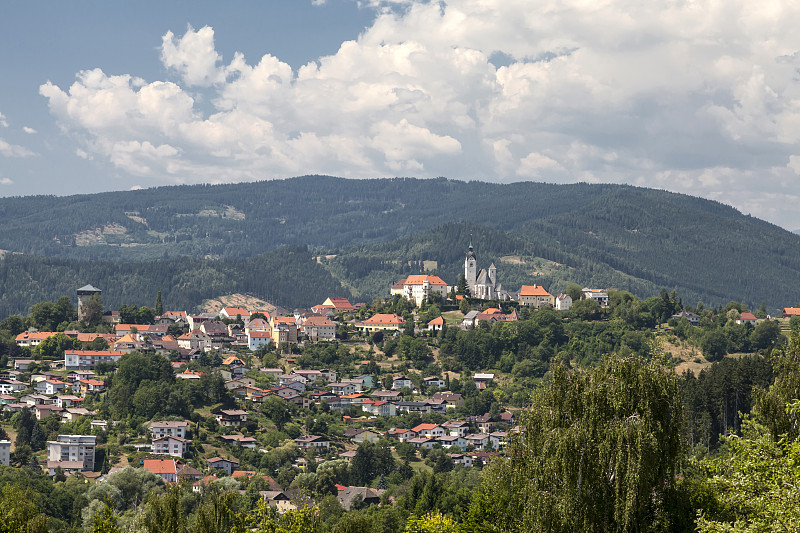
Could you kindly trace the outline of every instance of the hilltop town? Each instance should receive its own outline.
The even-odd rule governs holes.
[[[196,313],[165,308],[159,293],[154,308],[125,306],[107,312],[102,305],[102,290],[89,285],[77,289],[77,309],[67,298],[35,305],[28,317],[12,316],[0,323],[0,331],[14,336],[5,346],[0,377],[1,416],[0,464],[39,469],[57,481],[76,476],[99,484],[133,468],[201,494],[228,480],[258,496],[279,513],[315,505],[326,496],[334,496],[344,510],[380,503],[386,490],[422,473],[481,468],[505,451],[529,395],[555,360],[588,367],[608,353],[659,357],[672,366],[699,364],[704,368],[730,351],[764,351],[779,342],[783,332],[800,326],[800,310],[788,307],[780,320],[752,313],[733,301],[725,309],[684,308],[674,293],[640,301],[627,292],[570,285],[566,293],[553,295],[535,283],[510,292],[501,285],[495,264],[481,270],[471,243],[464,259],[464,275],[452,286],[433,273],[408,275],[387,288],[387,297],[366,304],[334,296],[309,309],[271,310],[224,307],[215,312]],[[722,349],[714,339],[725,334]]]

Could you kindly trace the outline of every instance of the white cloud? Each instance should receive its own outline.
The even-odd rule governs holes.
[[[144,188],[140,185],[135,185],[129,188],[130,191],[142,190]]]
[[[365,0],[377,12],[374,22],[357,40],[344,42],[337,52],[295,70],[268,52],[253,62],[238,53],[226,63],[215,48],[213,28],[189,29],[179,38],[170,31],[162,38],[161,61],[176,79],[145,81],[131,74],[108,74],[98,69],[82,71],[66,91],[48,82],[39,89],[63,128],[84,139],[80,149],[133,175],[179,182],[214,182],[269,178],[315,172],[361,177],[407,174],[451,177],[635,183],[718,198],[767,213],[764,182],[786,195],[799,193],[795,177],[800,166],[792,149],[800,140],[800,32],[800,7],[787,0],[677,3],[667,0],[633,4],[619,0],[590,3],[580,0],[451,0],[444,2]],[[210,111],[197,105],[198,93],[212,106]]]
[[[14,181],[9,178],[5,177],[4,177],[0,179],[0,185],[10,185],[14,183]]]
[[[4,113],[0,113],[0,127],[8,127],[8,123],[6,117],[2,114]]]
[[[23,131],[28,134],[30,134],[32,135],[37,133],[37,130],[31,127],[25,126],[24,128],[23,126]]]
[[[0,138],[0,155],[7,157],[11,157],[22,158],[31,157],[37,155],[36,153],[22,146],[18,145],[11,144],[4,140],[5,139]]]

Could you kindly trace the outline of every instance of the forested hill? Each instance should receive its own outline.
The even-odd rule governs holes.
[[[247,289],[284,307],[306,305],[335,291],[366,300],[386,293],[385,281],[423,267],[407,261],[437,261],[437,271],[454,284],[472,231],[481,268],[497,262],[500,280],[508,289],[517,290],[522,283],[540,283],[558,288],[568,281],[627,289],[645,298],[666,286],[693,304],[699,299],[712,306],[736,299],[755,307],[765,300],[770,310],[800,302],[800,236],[716,202],[667,192],[619,185],[558,185],[526,182],[511,184],[411,179],[349,180],[323,176],[308,176],[286,180],[228,185],[181,186],[65,197],[0,198],[0,249],[26,256],[7,254],[0,267],[1,311],[27,308],[34,293],[46,299],[74,293],[73,283],[103,286],[109,306],[116,300],[113,286],[129,287],[137,302],[150,304],[155,291],[194,285],[196,296],[211,290]],[[302,289],[292,290],[290,277],[301,256],[310,258],[313,253],[337,256],[303,268]],[[282,267],[283,250],[294,250],[291,261]],[[199,304],[194,295],[179,298],[191,305]],[[267,260],[268,271],[251,266]],[[112,271],[129,281],[111,280]],[[215,285],[207,280],[227,280]]]

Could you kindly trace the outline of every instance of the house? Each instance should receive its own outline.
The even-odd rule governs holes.
[[[168,435],[152,439],[152,452],[155,454],[169,455],[177,457],[183,457],[188,451],[191,440],[176,436]]]
[[[201,324],[199,329],[209,337],[213,341],[220,342],[229,340],[228,333],[228,326],[219,320],[208,320],[210,321],[205,321]]]
[[[493,381],[494,377],[494,373],[476,373],[473,378],[476,386],[479,390],[484,390],[489,383]]]
[[[93,379],[86,380],[80,380],[77,384],[80,388],[81,394],[85,396],[90,393],[99,392],[105,389],[105,382],[101,380]]]
[[[173,459],[145,459],[143,462],[144,469],[160,477],[165,481],[171,483],[176,483],[178,480],[178,463]]]
[[[0,393],[5,394],[9,394],[15,392],[19,392],[27,388],[27,385],[24,383],[14,379],[8,379],[6,380],[0,380]]]
[[[396,402],[402,400],[402,391],[394,391],[378,390],[371,393],[370,397],[375,400],[381,400],[391,402]]]
[[[76,421],[79,417],[84,416],[89,416],[95,413],[84,408],[79,407],[75,408],[68,408],[64,409],[61,413],[62,423],[72,422]]]
[[[474,327],[476,318],[480,313],[480,312],[476,310],[472,310],[464,315],[462,322],[462,327],[468,329]]]
[[[189,465],[180,465],[177,472],[177,477],[179,481],[196,481],[202,479],[202,472],[194,468]]]
[[[173,436],[183,438],[185,438],[187,433],[189,422],[185,421],[160,421],[156,422],[150,422],[150,430],[154,438],[158,438],[166,436]]]
[[[410,379],[405,376],[398,376],[393,379],[392,386],[392,390],[401,390],[405,388],[410,388],[415,387],[413,383]]]
[[[284,343],[292,343],[296,344],[298,341],[298,332],[297,325],[293,317],[280,317],[276,316],[271,318],[272,340],[277,345]]]
[[[757,319],[752,313],[748,312],[744,312],[740,314],[740,318],[736,320],[736,324],[747,324],[756,325]]]
[[[448,453],[448,458],[449,456],[454,466],[460,466],[471,467],[475,464],[473,458],[469,455],[457,453]]]
[[[330,449],[330,441],[325,437],[313,435],[306,435],[294,439],[300,449],[306,451],[309,449],[313,449],[318,452],[327,453]]]
[[[418,307],[424,302],[433,300],[438,302],[447,298],[448,288],[447,284],[438,276],[432,275],[412,275],[407,277],[403,284],[402,296],[406,299],[415,302]]]
[[[217,438],[221,441],[226,444],[230,444],[245,448],[251,449],[255,449],[257,443],[256,439],[252,437],[248,437],[238,434],[232,434],[228,435],[222,435]]]
[[[360,444],[367,442],[375,443],[382,438],[381,434],[373,430],[364,428],[350,428],[345,431],[344,436],[356,444]]]
[[[218,468],[226,471],[229,476],[234,470],[238,469],[239,465],[238,461],[234,459],[226,459],[219,457],[215,457],[208,459],[208,464],[211,469]]]
[[[495,426],[495,422],[489,413],[475,417],[474,421],[480,433],[490,433],[494,430]]]
[[[248,414],[247,411],[241,410],[221,410],[216,416],[217,423],[222,426],[231,427],[240,427],[246,423]]]
[[[395,404],[382,400],[368,400],[361,403],[361,409],[375,416],[380,416],[389,417],[396,416],[397,412],[397,408]]]
[[[494,450],[498,450],[505,446],[507,439],[507,432],[501,431],[494,431],[489,434],[490,439],[489,443],[491,448]]]
[[[476,434],[470,434],[464,437],[468,445],[472,445],[476,449],[485,449],[490,442],[489,433],[478,433]]]
[[[422,437],[426,437],[433,438],[444,436],[446,434],[445,429],[441,426],[437,424],[429,423],[422,423],[410,430]]]
[[[272,342],[272,337],[271,332],[267,331],[250,331],[246,333],[247,339],[248,348],[252,351],[256,351]]]
[[[467,447],[467,442],[463,437],[456,435],[444,435],[436,438],[436,442],[442,445],[442,447],[448,449],[456,446],[463,450]]]
[[[561,311],[566,311],[570,310],[573,303],[571,296],[567,294],[562,293],[555,296],[555,309]]]
[[[430,376],[423,379],[422,382],[423,387],[430,388],[443,388],[446,384],[444,380],[438,377]]]
[[[697,326],[700,320],[700,316],[694,313],[686,311],[682,311],[679,313],[675,314],[670,317],[677,320],[686,319],[689,323],[689,324],[693,326]]]
[[[322,314],[326,312],[344,312],[353,311],[357,308],[350,303],[347,298],[332,298],[328,297],[323,304],[313,306],[310,310],[317,314]]]
[[[402,411],[408,413],[416,413],[425,414],[430,413],[431,409],[431,405],[426,402],[404,401],[400,401],[395,404],[398,411]]]
[[[582,295],[583,299],[591,299],[595,301],[603,308],[608,307],[608,292],[604,289],[600,289],[582,288]]]
[[[435,439],[428,437],[423,436],[419,436],[407,440],[406,442],[410,443],[416,448],[426,448],[431,449],[436,443]]]
[[[469,433],[470,427],[468,423],[464,421],[448,421],[442,424],[442,426],[448,433],[449,435],[454,436],[464,437]]]
[[[80,397],[72,395],[58,395],[55,400],[55,405],[64,408],[75,407],[83,404],[84,399]]]
[[[358,393],[363,392],[364,388],[364,380],[360,378],[349,378],[347,379],[341,379],[341,383],[345,384],[349,384],[353,386],[355,390],[353,391]]]
[[[197,350],[203,352],[209,352],[212,348],[212,343],[211,338],[199,329],[194,329],[178,337],[177,341],[179,348]]]
[[[248,321],[251,314],[248,310],[244,308],[232,307],[224,307],[219,313],[219,317],[223,319],[230,319],[234,320],[240,318],[246,325]]]
[[[401,317],[395,314],[379,314],[374,315],[365,321],[356,326],[365,332],[369,333],[377,331],[400,331],[405,325],[405,320]]]
[[[782,315],[783,318],[790,318],[794,316],[800,316],[800,308],[794,308],[786,307],[788,308],[783,308]],[[16,365],[15,363],[15,367],[16,369]]]
[[[539,309],[543,307],[554,307],[555,303],[555,299],[549,292],[539,285],[522,285],[519,296],[519,301],[520,305],[534,307],[535,309]]]
[[[375,505],[380,503],[380,499],[385,490],[381,489],[376,489],[365,487],[350,486],[338,494],[337,499],[342,507],[348,512],[356,501],[365,506]]]
[[[428,331],[441,331],[444,327],[445,323],[443,318],[444,317],[440,316],[428,322],[426,327]]]
[[[259,491],[259,494],[267,504],[267,505],[276,509],[279,514],[284,514],[288,511],[297,509],[297,505],[293,504],[291,497],[284,492],[279,490],[271,490],[269,491]]]
[[[49,395],[53,395],[67,388],[68,384],[61,381],[52,379],[48,379],[37,383],[35,388],[37,392]]]
[[[328,318],[323,316],[312,316],[305,320],[302,325],[301,328],[306,338],[312,341],[331,341],[336,339],[336,324]]]
[[[67,380],[74,383],[84,379],[91,379],[95,378],[95,372],[92,370],[76,370],[70,372],[67,376]]]
[[[439,392],[434,393],[431,399],[437,401],[441,400],[445,402],[447,409],[456,409],[464,404],[464,400],[461,394],[453,393],[449,391]]]
[[[42,341],[51,336],[57,334],[57,332],[24,332],[17,335],[15,339],[16,344],[21,347],[34,347],[41,343]],[[27,365],[33,362],[32,360],[16,360],[14,368],[21,370],[27,370]],[[19,364],[25,366],[18,366],[16,361],[19,361]]]
[[[77,462],[81,464],[79,470],[93,471],[95,466],[95,450],[97,437],[93,435],[58,435],[56,441],[48,441],[48,469],[54,471],[60,464],[54,464],[51,469],[50,463]]]
[[[352,394],[356,392],[356,386],[352,383],[347,383],[340,382],[336,383],[329,383],[328,386],[333,394],[336,394],[341,396],[344,395]]]
[[[404,442],[418,436],[415,432],[409,429],[401,428],[391,428],[387,433],[387,438],[395,439],[401,442]]]
[[[64,362],[65,370],[72,371],[93,371],[98,363],[117,363],[121,357],[128,352],[122,351],[113,351],[65,350]]]

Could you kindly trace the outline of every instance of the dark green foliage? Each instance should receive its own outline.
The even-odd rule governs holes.
[[[463,257],[472,232],[480,264],[498,261],[505,254],[554,261],[532,279],[530,265],[498,264],[500,281],[509,289],[533,281],[562,292],[570,282],[596,286],[625,288],[641,296],[656,295],[661,286],[679,290],[686,301],[702,300],[718,306],[733,297],[754,306],[763,300],[770,309],[800,300],[800,255],[796,252],[799,237],[716,202],[671,193],[617,185],[555,185],[529,182],[512,184],[403,179],[348,181],[319,175],[294,179],[233,185],[172,187],[92,195],[0,199],[0,248],[25,254],[6,254],[0,265],[0,313],[20,312],[36,302],[68,294],[88,282],[102,288],[110,309],[122,304],[151,305],[153,290],[161,289],[169,308],[188,308],[211,296],[242,291],[287,306],[310,305],[329,295],[347,293],[301,245],[339,254],[324,266],[355,288],[364,301],[385,294],[388,284],[409,273],[422,271],[422,260],[438,261],[437,272],[454,285],[462,272]],[[84,236],[112,224],[126,232],[104,235],[105,242],[91,244]],[[126,261],[116,267],[103,261]],[[508,202],[509,198],[525,198],[525,202]]]
[[[560,366],[554,368],[548,384],[534,392],[531,406],[524,414],[519,435],[513,440],[507,458],[492,461],[483,489],[486,498],[475,503],[486,507],[484,519],[491,531],[641,531],[670,513],[663,505],[664,497],[672,491],[678,466],[684,455],[682,432],[684,420],[677,379],[666,369],[638,358],[622,359],[606,358],[599,367],[589,372],[571,372]]]

